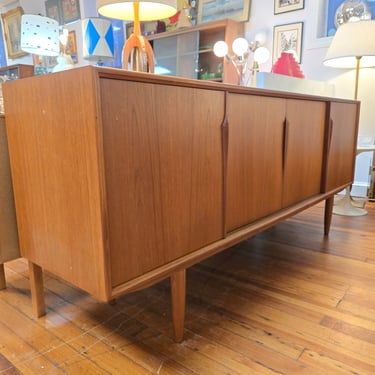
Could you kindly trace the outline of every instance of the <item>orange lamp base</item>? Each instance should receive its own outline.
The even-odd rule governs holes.
[[[154,57],[152,47],[147,39],[141,35],[136,35],[134,32],[128,39],[125,44],[123,49],[122,58],[122,65],[123,69],[128,70],[131,65],[131,70],[136,71],[154,73]]]

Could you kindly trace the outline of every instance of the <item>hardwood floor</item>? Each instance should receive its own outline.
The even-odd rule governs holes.
[[[368,216],[352,218],[334,215],[329,237],[323,237],[323,205],[318,205],[260,234],[189,269],[187,276],[188,289],[185,332],[185,339],[180,345],[173,342],[170,315],[169,282],[165,281],[147,289],[121,298],[113,305],[101,303],[90,296],[47,273],[45,279],[47,316],[37,319],[32,317],[27,265],[23,259],[6,263],[7,289],[0,291],[0,374],[197,374],[201,375],[270,374],[375,374],[375,203],[368,203]]]

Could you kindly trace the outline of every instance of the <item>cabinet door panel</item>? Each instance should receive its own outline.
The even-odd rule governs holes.
[[[109,236],[112,282],[113,287],[144,273],[223,237],[222,149],[221,128],[224,115],[224,93],[218,91],[101,79],[104,151],[108,208]]]
[[[355,160],[354,156],[356,151],[357,137],[358,107],[356,104],[332,102],[330,108],[330,131],[329,137],[326,180],[325,191],[329,191],[350,184],[353,180],[354,174]]]
[[[284,172],[283,206],[285,207],[320,193],[321,187],[321,182],[323,158],[325,119],[325,103],[316,101],[290,100],[287,103],[286,148]]]
[[[228,128],[229,128],[228,143],[227,187],[226,198],[227,207],[226,214],[226,222],[227,232],[247,224],[257,219],[280,209],[282,198],[282,139],[283,123],[285,115],[285,99],[271,98],[237,94],[229,94],[227,100]]]

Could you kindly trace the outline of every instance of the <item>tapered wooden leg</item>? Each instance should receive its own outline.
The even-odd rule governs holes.
[[[176,342],[180,342],[183,340],[184,326],[185,315],[186,293],[186,270],[184,269],[179,271],[175,272],[171,275],[171,294],[172,312],[172,316],[174,335],[174,339]]]
[[[329,233],[331,224],[333,207],[334,203],[334,196],[329,197],[331,198],[326,199],[325,204],[324,224],[324,234],[327,236]]]
[[[0,290],[3,289],[7,288],[6,287],[5,275],[4,264],[0,264]]]
[[[41,267],[29,261],[29,265],[30,283],[32,302],[32,306],[34,314],[38,318],[46,314],[45,307],[44,295],[43,278],[43,273]]]

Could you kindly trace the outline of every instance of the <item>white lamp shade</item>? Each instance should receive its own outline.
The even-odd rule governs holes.
[[[46,17],[38,15],[22,15],[21,22],[21,49],[26,52],[44,56],[58,56],[60,52],[59,35],[59,26],[56,20]]]
[[[361,67],[375,67],[375,21],[359,21],[346,23],[340,26],[337,31],[328,50],[323,64],[330,67],[345,68],[355,68],[356,66],[357,57],[361,57],[360,63]]]
[[[82,20],[83,42],[83,58],[87,60],[96,61],[110,61],[114,60],[114,41],[112,25],[110,20],[102,18],[87,18]]]
[[[97,0],[97,9],[99,14],[109,18],[125,20],[134,20],[134,11],[133,2],[139,2],[139,20],[144,21],[157,20],[169,17],[175,14],[177,10],[177,0],[144,0],[140,1],[112,0]]]

